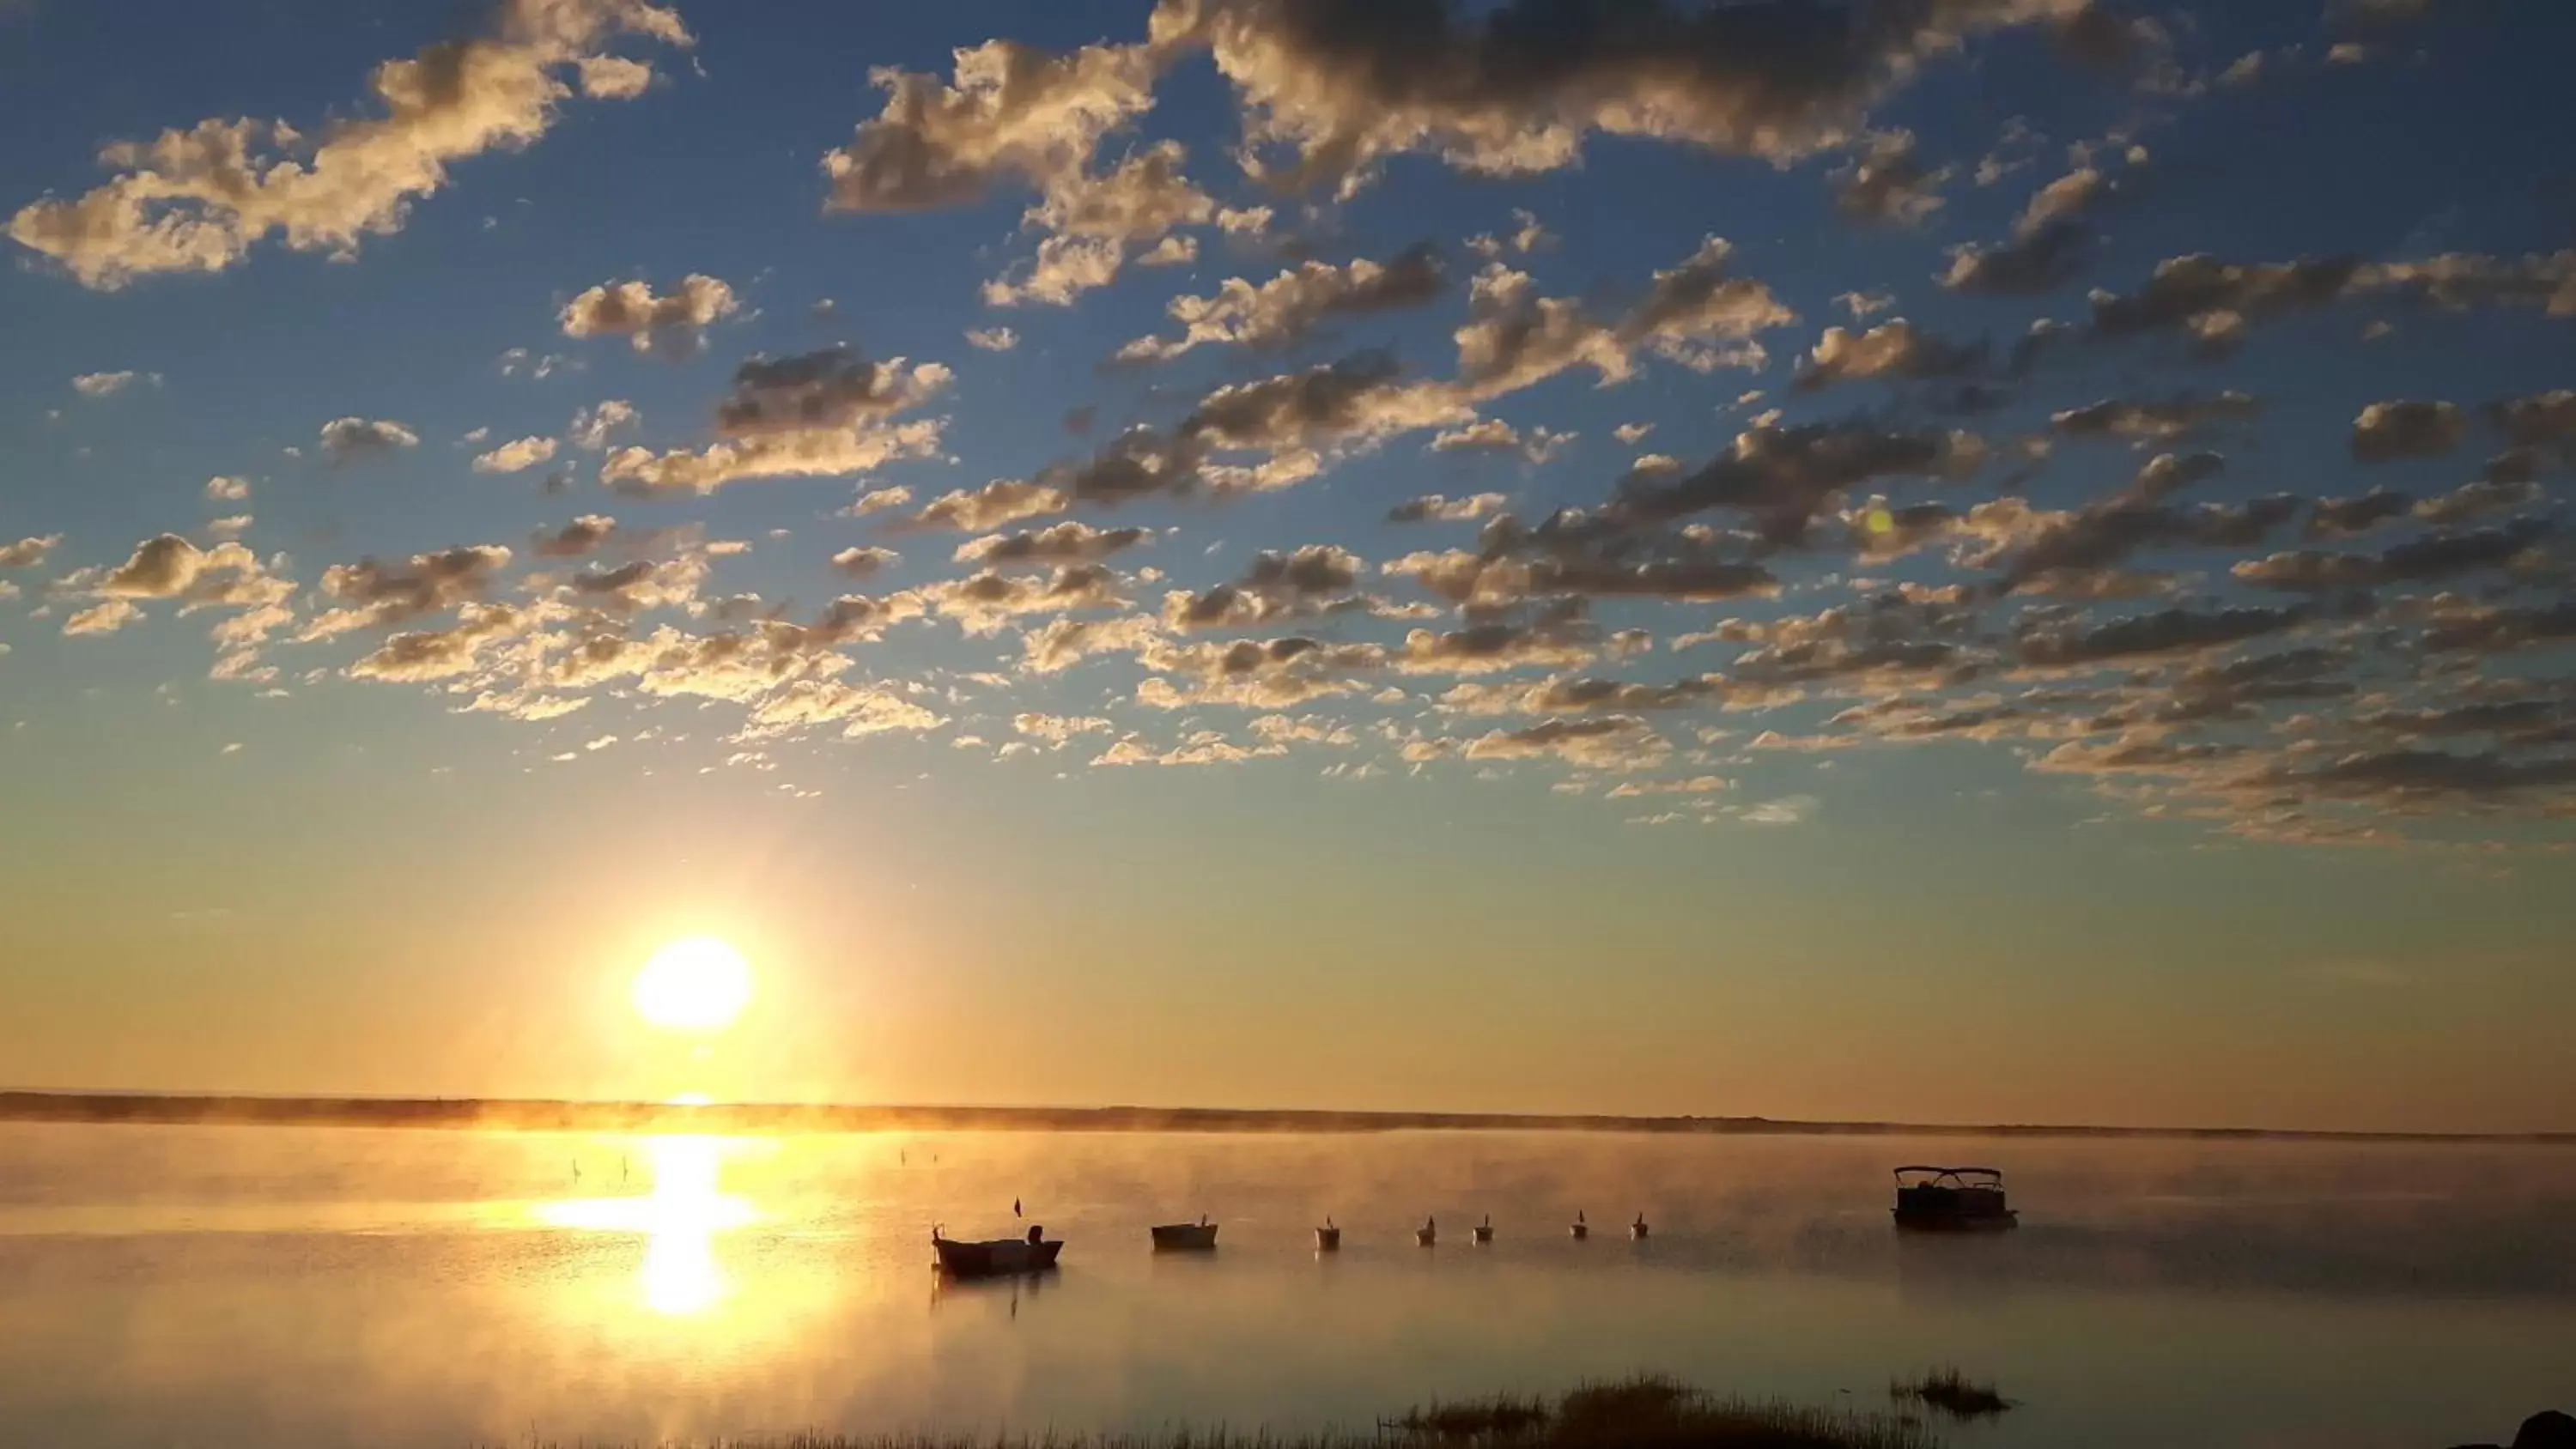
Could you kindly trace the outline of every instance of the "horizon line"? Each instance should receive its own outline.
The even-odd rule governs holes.
[[[1477,1112],[1292,1108],[990,1105],[739,1101],[691,1103],[609,1099],[381,1096],[0,1088],[0,1121],[109,1125],[315,1125],[542,1130],[598,1130],[675,1123],[830,1132],[905,1130],[1196,1131],[1206,1132],[1573,1131],[1640,1134],[2060,1137],[2576,1145],[2576,1131],[2442,1131],[2056,1123],[1938,1123],[1867,1119],[1785,1119],[1754,1115]]]

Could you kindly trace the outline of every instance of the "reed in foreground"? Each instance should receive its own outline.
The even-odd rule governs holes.
[[[1909,1419],[1819,1409],[1786,1403],[1713,1396],[1666,1378],[1645,1376],[1581,1387],[1554,1401],[1512,1396],[1429,1405],[1381,1422],[1373,1433],[1341,1430],[1289,1435],[1181,1426],[1142,1434],[1011,1436],[801,1436],[712,1442],[704,1449],[1468,1449],[1815,1449],[1939,1449],[1939,1441],[1920,1424]],[[569,1444],[539,1444],[535,1449],[574,1449]]]

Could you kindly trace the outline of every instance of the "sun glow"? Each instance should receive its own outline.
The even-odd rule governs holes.
[[[747,1004],[752,991],[751,967],[741,953],[722,939],[711,936],[692,936],[670,942],[656,951],[636,974],[631,995],[636,1011],[651,1024],[675,1031],[714,1033],[731,1025]]]

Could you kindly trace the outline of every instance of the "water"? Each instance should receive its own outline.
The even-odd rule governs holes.
[[[1428,1397],[1555,1389],[1589,1377],[1659,1369],[1711,1388],[1881,1408],[1890,1376],[1952,1362],[2023,1403],[2000,1422],[1948,1431],[1960,1446],[2243,1446],[2417,1449],[2508,1435],[2526,1413],[2576,1403],[2576,1152],[2523,1148],[1574,1135],[1186,1136],[967,1134],[719,1140],[394,1130],[0,1126],[0,1446],[404,1449],[830,1430],[1119,1428],[1221,1420],[1240,1426],[1362,1425]],[[1885,1220],[1889,1166],[1915,1160],[1988,1162],[2008,1170],[2024,1228],[1995,1238],[1898,1238]],[[938,1287],[926,1266],[931,1223],[971,1236],[1013,1234],[1012,1198],[1069,1244],[1061,1273],[1029,1283]],[[1208,1212],[1224,1226],[1213,1258],[1153,1257],[1144,1227]],[[1307,1230],[1329,1212],[1346,1230],[1341,1254],[1319,1259]],[[1411,1243],[1425,1212],[1447,1230],[1433,1251]],[[1467,1227],[1489,1212],[1498,1241],[1471,1247]],[[1642,1208],[1655,1231],[1634,1245],[1620,1226]],[[1597,1225],[1586,1244],[1565,1233],[1578,1207]]]

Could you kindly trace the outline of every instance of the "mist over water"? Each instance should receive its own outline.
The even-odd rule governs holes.
[[[0,1125],[0,1445],[428,1447],[903,1428],[1115,1429],[1184,1419],[1282,1427],[1371,1421],[1434,1395],[1553,1390],[1588,1376],[1661,1369],[1711,1388],[1880,1408],[1889,1377],[1945,1362],[1999,1381],[2022,1409],[1950,1436],[1959,1444],[2410,1446],[2479,1439],[2564,1396],[2576,1328],[2576,1154],[2562,1149],[2018,1140],[1401,1133],[1345,1136],[978,1133],[738,1138],[367,1130]],[[2007,1170],[2024,1228],[1997,1238],[1899,1239],[1887,1225],[1888,1167],[1908,1161],[1986,1162]],[[1020,1284],[938,1285],[927,1267],[930,1226],[967,1236],[1015,1234],[1012,1200],[1067,1244],[1062,1272]],[[1223,1225],[1215,1257],[1154,1257],[1145,1227],[1208,1214]],[[1328,1214],[1346,1230],[1341,1254],[1318,1258],[1308,1230]],[[1409,1234],[1429,1213],[1449,1231],[1427,1252]],[[1498,1241],[1472,1247],[1465,1228],[1490,1213]],[[1655,1233],[1631,1244],[1619,1227],[1642,1210]],[[1565,1232],[1577,1209],[1597,1226],[1586,1244]]]

